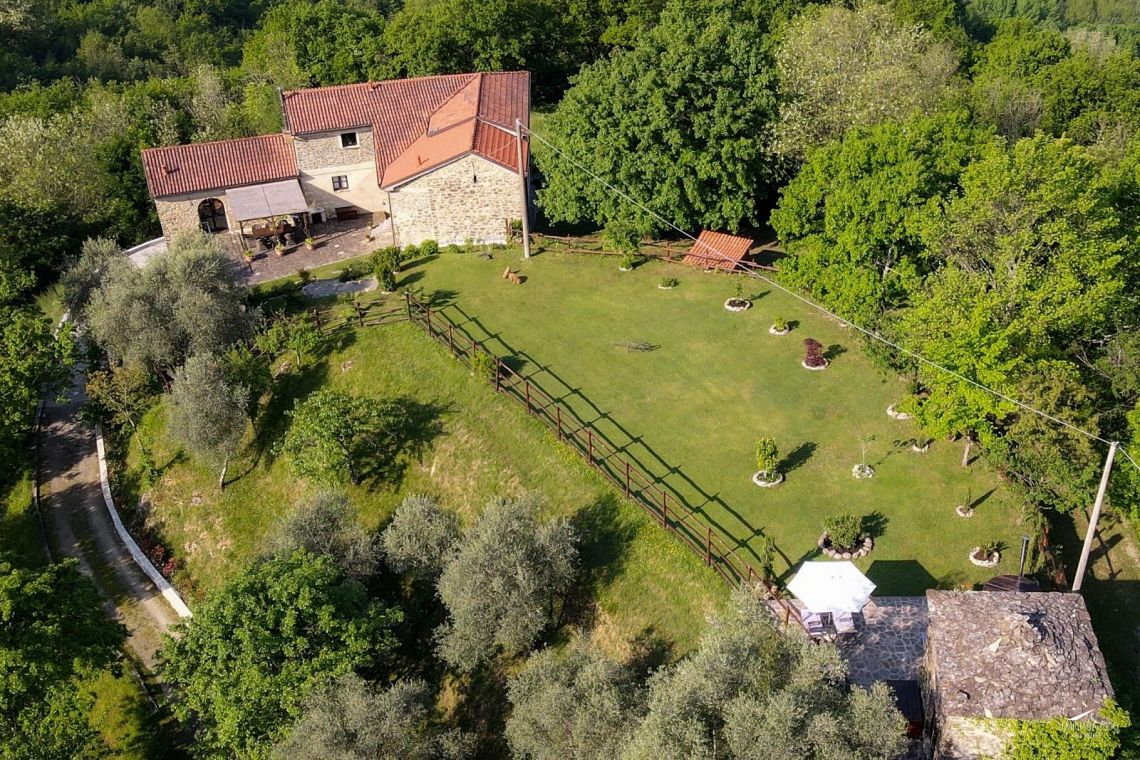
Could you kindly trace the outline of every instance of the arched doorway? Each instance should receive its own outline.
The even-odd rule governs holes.
[[[198,207],[198,214],[201,228],[205,231],[212,233],[223,231],[229,228],[223,202],[216,198],[209,198],[202,201]]]

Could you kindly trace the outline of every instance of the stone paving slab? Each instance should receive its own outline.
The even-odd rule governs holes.
[[[247,285],[253,285],[292,275],[302,269],[310,270],[329,264],[369,254],[384,245],[381,239],[367,240],[368,223],[362,219],[348,222],[328,221],[313,227],[315,250],[307,251],[303,245],[289,246],[284,256],[279,256],[273,251],[259,252],[249,267],[243,259],[241,242],[236,234],[219,234],[216,238],[233,264],[233,270],[239,281]]]

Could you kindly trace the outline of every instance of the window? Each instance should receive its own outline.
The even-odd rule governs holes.
[[[358,148],[358,135],[354,132],[349,132],[340,134],[340,142],[342,148]]]
[[[332,189],[335,191],[348,190],[348,179],[346,175],[337,175],[332,177]]]

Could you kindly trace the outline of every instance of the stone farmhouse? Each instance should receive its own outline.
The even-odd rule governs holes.
[[[1083,598],[1079,594],[1054,592],[931,591],[926,592],[929,616],[922,688],[927,726],[934,731],[929,738],[934,760],[970,760],[1000,757],[1008,739],[1011,720],[1030,721],[1061,717],[1076,721],[1102,720],[1100,709],[1114,694]]]
[[[511,225],[527,213],[528,145],[516,135],[516,120],[529,127],[530,78],[527,72],[446,75],[288,91],[280,94],[284,127],[280,134],[148,149],[142,152],[146,181],[166,238],[188,229],[233,233],[244,248],[259,237],[266,238],[285,222],[304,228],[330,220],[361,219],[372,228],[377,245],[409,245],[432,239],[442,244],[505,242]]]

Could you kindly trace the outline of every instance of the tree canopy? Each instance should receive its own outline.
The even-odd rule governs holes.
[[[179,689],[180,700],[174,709],[183,720],[193,717],[199,726],[198,737],[203,747],[216,753],[242,757],[262,757],[293,720],[300,716],[305,697],[335,678],[360,669],[384,671],[396,644],[391,628],[402,619],[402,613],[369,598],[362,586],[348,578],[332,559],[300,550],[289,556],[271,559],[246,568],[198,606],[193,619],[182,624],[177,636],[165,639],[166,678]]]

